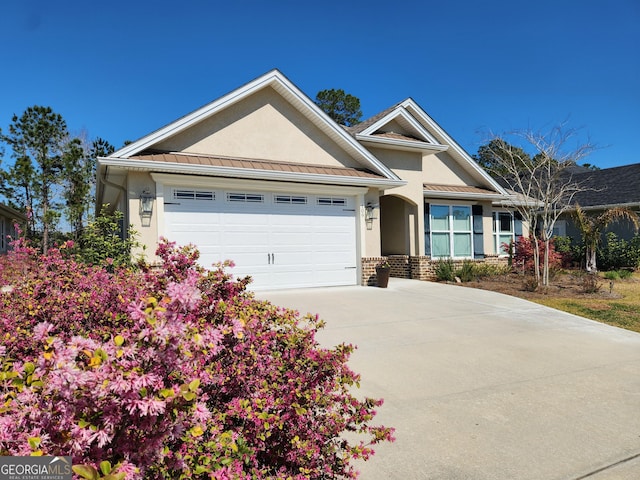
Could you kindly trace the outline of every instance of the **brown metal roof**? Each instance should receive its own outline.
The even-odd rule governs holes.
[[[498,192],[480,187],[470,186],[447,185],[431,184],[424,184],[423,186],[425,191],[443,192],[460,193],[483,194],[498,194]]]
[[[301,173],[367,178],[385,178],[368,170],[343,167],[316,165],[298,163],[280,162],[275,161],[200,155],[179,153],[143,153],[143,154],[132,156],[131,159],[159,162],[234,168]]]

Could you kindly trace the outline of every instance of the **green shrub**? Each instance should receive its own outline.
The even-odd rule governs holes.
[[[621,278],[619,272],[615,270],[614,270],[603,273],[604,278],[610,280],[618,280]]]
[[[599,268],[603,270],[619,270],[628,267],[636,269],[640,266],[640,236],[637,235],[629,241],[623,239],[619,239],[615,233],[610,232],[606,234],[606,240],[602,246],[597,250],[597,263]]]
[[[625,269],[621,269],[623,270],[619,270],[618,273],[621,279],[628,279],[632,277],[633,275],[633,271],[631,270]]]
[[[86,264],[106,267],[110,271],[117,267],[133,267],[137,262],[132,258],[131,250],[141,246],[136,239],[137,233],[131,229],[125,231],[123,221],[124,214],[118,210],[110,214],[105,205],[96,219],[84,228],[78,240],[72,247],[72,252],[77,260]]]
[[[553,242],[556,252],[560,253],[561,259],[562,267],[566,268],[575,265],[579,265],[584,258],[585,253],[583,247],[579,244],[573,242],[570,236],[553,236]]]
[[[455,276],[459,277],[462,282],[469,282],[477,278],[475,273],[476,269],[475,267],[476,265],[473,261],[465,260],[460,268],[455,271]]]
[[[449,258],[450,259],[440,259],[435,262],[435,272],[437,281],[455,281],[454,265],[453,260]]]
[[[633,277],[633,271],[625,269],[615,270],[608,271],[603,274],[604,278],[610,280],[614,280],[627,279]]]

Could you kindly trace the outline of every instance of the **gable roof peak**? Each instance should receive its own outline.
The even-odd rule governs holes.
[[[162,141],[180,133],[249,97],[267,87],[272,87],[280,96],[337,144],[346,152],[365,167],[391,180],[400,180],[398,176],[376,158],[324,112],[305,94],[277,69],[273,69],[255,79],[167,125],[143,137],[113,153],[110,158],[127,159],[148,149],[152,149]]]

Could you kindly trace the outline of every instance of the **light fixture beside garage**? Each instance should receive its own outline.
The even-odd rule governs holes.
[[[365,219],[368,230],[371,230],[373,226],[373,221],[378,218],[377,213],[378,205],[373,204],[369,202],[365,207]]]
[[[149,218],[152,216],[153,210],[154,196],[150,192],[150,191],[145,189],[140,195],[140,216],[143,218]]]

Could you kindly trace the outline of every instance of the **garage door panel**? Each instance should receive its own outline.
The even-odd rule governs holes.
[[[237,278],[249,275],[254,279],[251,289],[284,288],[356,284],[356,224],[355,211],[344,207],[344,202],[340,205],[318,205],[314,196],[308,196],[307,204],[273,204],[271,194],[264,194],[264,203],[238,202],[228,202],[226,193],[217,191],[215,201],[186,201],[165,204],[165,237],[180,244],[195,243],[201,252],[200,262],[205,268],[223,260],[233,260],[236,266],[231,272]]]

